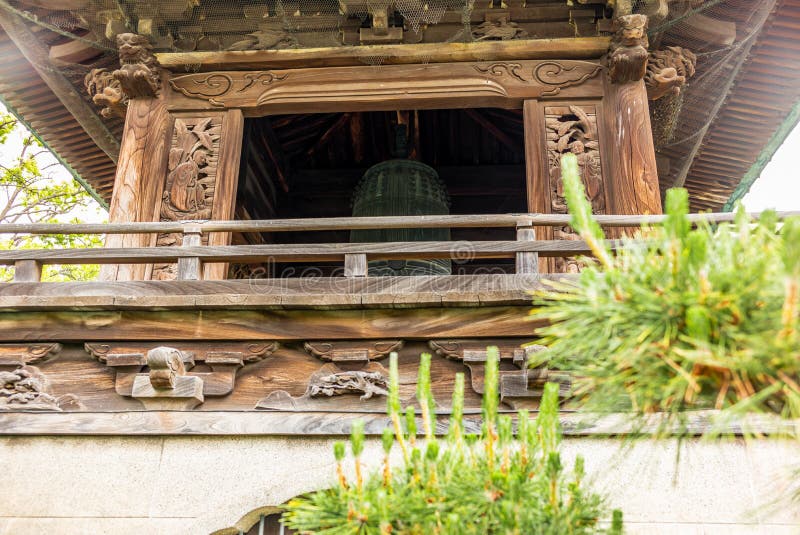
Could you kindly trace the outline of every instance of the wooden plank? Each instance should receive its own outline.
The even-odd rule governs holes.
[[[161,342],[195,340],[209,341],[236,340],[317,340],[449,338],[531,336],[538,324],[526,320],[531,305],[512,306],[351,309],[268,310],[264,309],[244,310],[222,309],[200,310],[96,310],[89,314],[81,310],[14,312],[0,312],[0,341],[18,341],[22,336],[28,341],[88,342],[148,340]]]
[[[175,72],[185,71],[185,65],[193,65],[201,71],[211,71],[223,68],[233,70],[250,70],[364,65],[366,59],[377,57],[386,58],[384,65],[428,63],[545,59],[587,59],[598,58],[606,54],[610,41],[608,37],[574,38],[496,41],[486,41],[471,43],[438,43],[411,45],[376,45],[352,47],[341,47],[251,51],[160,53],[156,55],[161,66]]]
[[[621,84],[614,84],[609,80],[605,80],[606,91],[602,105],[605,168],[609,171],[604,174],[609,191],[610,211],[620,214],[660,214],[662,210],[654,147],[650,123],[649,108],[644,81]]]
[[[535,213],[546,214],[551,211],[549,180],[549,168],[545,135],[545,119],[543,106],[535,100],[525,100],[523,110],[523,118],[525,142],[526,183],[527,193],[527,207],[530,212]],[[541,239],[548,240],[553,238],[553,232],[551,228],[541,228],[538,235]],[[562,224],[568,224],[570,216],[551,215],[545,217],[558,219],[567,218]],[[548,271],[549,262],[540,262],[539,267],[540,271],[544,272]]]
[[[345,277],[367,277],[367,258],[366,254],[345,254],[345,264],[344,271]]]
[[[569,224],[571,216],[562,214],[532,213],[510,214],[415,216],[350,217],[334,218],[304,218],[244,221],[166,222],[155,222],[80,224],[61,223],[55,224],[0,224],[0,233],[55,234],[127,234],[142,233],[183,232],[187,225],[199,225],[202,232],[284,232],[367,229],[426,228],[512,228],[522,224],[536,227],[561,226]],[[621,227],[659,224],[667,220],[665,215],[595,215],[594,219],[604,227]],[[718,213],[688,214],[688,220],[693,223],[703,222],[718,223],[734,221],[736,215],[730,212]],[[800,216],[800,211],[783,211],[776,214],[779,220]],[[760,212],[751,212],[747,214],[752,221],[758,219]],[[537,176],[538,169],[530,168],[528,176]],[[536,203],[536,196],[529,194],[529,203]]]
[[[177,280],[200,280],[201,264],[200,259],[195,257],[179,257],[177,264]],[[181,247],[195,247],[201,245],[201,234],[197,228],[195,232],[188,231],[184,232]]]
[[[419,65],[386,65],[377,70],[369,66],[287,69],[271,71],[228,71],[174,75],[168,80],[170,88],[169,107],[172,111],[240,108],[247,117],[283,114],[336,113],[349,112],[498,107],[503,108],[521,108],[523,99],[540,98],[601,98],[603,89],[600,62],[560,59],[545,61],[487,62],[471,63],[438,63]]]
[[[516,253],[516,274],[530,274],[539,273],[538,253]],[[517,241],[536,241],[536,234],[534,228],[531,226],[521,226],[517,228]]]
[[[174,120],[164,107],[163,97],[152,99],[133,99],[129,102],[119,161],[115,179],[114,190],[109,213],[109,222],[114,223],[124,223],[146,221],[158,221],[161,198],[167,173],[167,161]],[[140,280],[146,277],[147,265],[116,265],[101,268],[100,280]],[[151,247],[155,245],[156,235],[128,234],[109,234],[106,240],[106,247]]]
[[[21,260],[14,263],[14,282],[40,282],[42,271],[42,265],[38,262],[31,260]]]
[[[273,245],[204,246],[88,249],[40,249],[0,251],[0,265],[10,265],[20,260],[35,260],[43,263],[76,264],[94,263],[103,264],[131,263],[136,264],[156,262],[163,263],[172,263],[181,258],[196,258],[206,262],[264,262],[276,260],[287,262],[344,261],[345,254],[364,254],[371,260],[420,258],[452,258],[461,242],[441,242],[334,243],[330,244],[290,245],[283,244]],[[552,257],[583,255],[591,254],[591,250],[585,242],[577,240],[558,240],[538,241],[471,241],[470,253],[472,258],[514,258],[516,253],[537,253],[541,256]],[[613,248],[617,246],[617,242],[609,240],[608,245]]]
[[[226,112],[223,118],[218,155],[218,159],[214,199],[212,209],[212,219],[217,220],[228,220],[233,219],[235,209],[244,125],[244,120],[240,110],[234,109]],[[228,270],[228,262],[207,264],[203,265],[203,278],[210,280],[221,280],[227,278]],[[231,245],[231,232],[211,232],[207,243],[211,246]]]

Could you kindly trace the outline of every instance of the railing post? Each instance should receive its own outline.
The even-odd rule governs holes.
[[[344,269],[345,277],[367,277],[367,261],[366,254],[345,254],[345,267]]]
[[[518,252],[516,255],[516,274],[538,274],[539,270],[538,253],[534,252]],[[536,237],[535,230],[530,221],[520,221],[517,226],[517,241],[535,241]]]
[[[42,264],[34,260],[19,260],[14,263],[14,282],[41,282]]]
[[[202,264],[200,258],[178,258],[177,277],[178,280],[200,280]],[[199,225],[188,225],[184,227],[183,234],[182,247],[189,247],[201,245],[201,236],[202,232]]]

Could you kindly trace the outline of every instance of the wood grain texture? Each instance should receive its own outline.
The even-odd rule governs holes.
[[[11,265],[18,261],[34,260],[38,262],[54,264],[102,264],[164,262],[175,262],[180,258],[196,258],[206,262],[222,262],[229,261],[258,263],[276,260],[290,262],[323,261],[344,261],[346,254],[365,254],[369,260],[423,258],[451,258],[464,248],[464,242],[387,242],[383,243],[340,243],[297,245],[254,245],[163,247],[142,247],[93,249],[60,249],[56,250],[40,249],[0,251],[0,264]],[[591,250],[585,242],[577,240],[491,241],[471,241],[469,251],[471,258],[514,258],[516,253],[536,253],[545,257],[555,257],[591,254]],[[608,244],[613,249],[619,243],[609,239]]]
[[[310,340],[340,340],[370,338],[430,338],[508,336],[529,336],[537,325],[526,320],[530,305],[514,306],[358,309],[310,310],[149,310],[39,311],[0,313],[0,341],[18,341],[21,337],[29,341],[106,341],[149,340],[163,342],[175,340]]]
[[[262,279],[215,281],[167,281],[79,282],[54,284],[18,283],[0,285],[0,305],[4,311],[41,310],[163,310],[224,308],[231,310],[254,308],[383,308],[402,307],[482,306],[529,303],[528,292],[544,288],[539,275],[486,274],[488,275],[331,278]],[[558,280],[570,280],[570,277],[558,276]]]
[[[604,148],[603,168],[610,202],[609,211],[618,214],[660,214],[662,210],[653,140],[651,130],[648,101],[644,82],[640,81],[623,84],[614,84],[606,80],[603,104],[603,123],[601,144]]]
[[[435,64],[419,65],[386,65],[377,70],[368,66],[316,68],[267,71],[229,71],[176,75],[170,78],[169,109],[174,110],[209,110],[239,107],[247,117],[269,114],[342,112],[416,109],[475,108],[492,107],[519,108],[525,98],[569,97],[573,98],[600,97],[602,93],[602,66],[597,62],[560,59],[559,60]]]
[[[546,226],[562,226],[569,223],[570,215],[531,212],[515,214],[450,215],[432,216],[399,216],[283,219],[242,221],[209,221],[114,223],[93,224],[89,223],[71,224],[2,224],[0,228],[4,233],[58,234],[111,234],[183,232],[187,225],[198,225],[203,232],[279,232],[364,229],[417,228],[508,228],[520,225]],[[609,215],[595,216],[599,224],[606,227],[620,227],[659,224],[667,217],[662,215]],[[736,213],[714,213],[688,214],[687,219],[693,223],[703,222],[714,223],[730,222],[735,219]],[[783,211],[776,214],[779,220],[800,216],[800,211]],[[747,215],[753,220],[757,220],[761,213],[751,212]],[[535,169],[530,169],[530,176],[536,176]],[[535,195],[529,195],[529,203],[533,202]]]
[[[33,260],[21,260],[14,263],[14,282],[41,282],[42,266],[40,263]]]
[[[233,220],[236,200],[244,124],[243,116],[240,110],[234,109],[226,112],[223,118],[219,149],[214,202],[212,209],[212,220]],[[221,280],[227,277],[228,263],[215,263],[203,265],[203,278],[207,280]],[[208,244],[213,246],[220,245],[229,245],[231,241],[231,232],[215,232],[210,234]]]
[[[534,213],[547,214],[550,210],[549,168],[546,148],[544,108],[542,104],[534,100],[526,100],[523,109],[523,120],[524,124],[527,200],[529,212]],[[553,229],[545,227],[538,229],[537,236],[543,240],[550,240],[553,236]],[[545,273],[549,271],[549,261],[539,262],[539,271]]]
[[[166,176],[167,158],[174,119],[167,113],[162,97],[151,99],[134,99],[129,103],[109,215],[109,222],[158,221],[158,208]],[[144,265],[112,265],[101,268],[100,280],[140,280],[146,278],[148,267]],[[129,234],[125,235],[109,234],[106,240],[106,247],[148,247],[155,245],[155,235]]]
[[[602,57],[608,49],[610,38],[604,37],[571,38],[565,39],[548,39],[505,41],[487,41],[472,43],[436,43],[416,45],[380,45],[348,47],[314,48],[256,51],[166,53],[156,54],[161,67],[177,72],[183,72],[187,64],[197,66],[200,71],[212,71],[224,66],[230,70],[283,69],[310,67],[363,66],[369,58],[386,57],[385,65],[402,64],[489,61],[508,61],[538,59],[590,59]]]

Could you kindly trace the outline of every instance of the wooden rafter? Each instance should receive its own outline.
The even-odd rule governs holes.
[[[71,83],[49,60],[49,52],[38,37],[34,35],[20,17],[0,8],[0,26],[19,49],[53,93],[103,152],[107,154],[112,161],[116,163],[119,155],[120,143],[102,121],[94,109],[88,104]]]

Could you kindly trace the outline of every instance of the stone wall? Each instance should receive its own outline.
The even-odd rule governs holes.
[[[0,500],[0,534],[170,534],[234,534],[251,527],[262,513],[272,512],[277,505],[298,494],[331,483],[333,478],[332,439],[258,436],[233,437],[5,437],[0,440],[0,473],[4,474],[5,489]],[[768,507],[786,484],[792,467],[800,467],[800,450],[796,442],[775,440],[746,443],[742,441],[715,442],[687,440],[679,450],[676,441],[642,441],[621,452],[618,439],[567,438],[563,448],[567,467],[578,452],[585,456],[587,469],[597,488],[607,493],[612,506],[623,508],[629,533],[673,534],[800,534],[800,505]],[[380,455],[378,442],[370,441],[365,458],[375,463]]]

